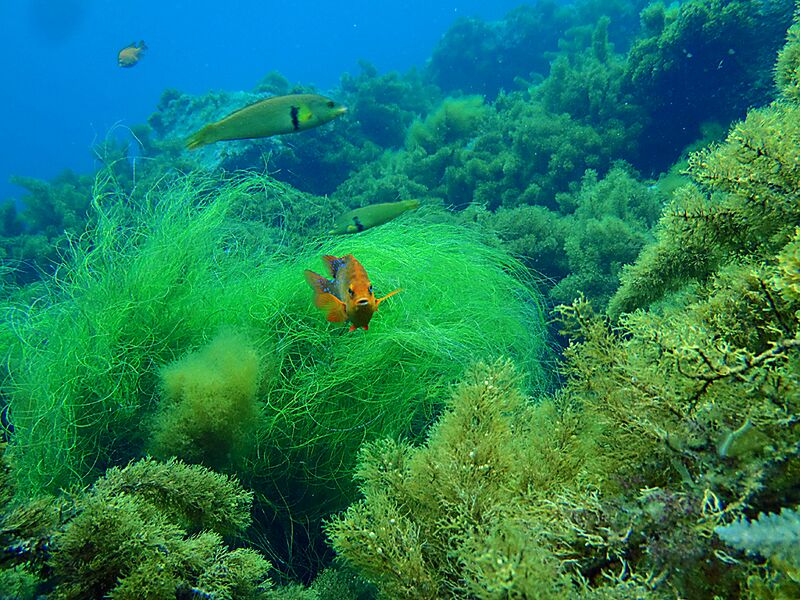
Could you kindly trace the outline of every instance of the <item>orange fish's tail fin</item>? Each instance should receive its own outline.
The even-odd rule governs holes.
[[[402,289],[404,288],[398,288],[386,295],[381,298],[376,300],[376,311],[380,303],[392,296],[404,290]]]
[[[309,270],[305,270],[304,273],[306,280],[314,291],[314,305],[327,313],[326,317],[329,322],[341,322],[347,319],[345,304],[332,293],[333,289],[333,285],[331,281]]]
[[[217,141],[217,140],[214,134],[214,124],[209,124],[193,134],[186,140],[185,145],[187,149],[194,150],[203,146]]]

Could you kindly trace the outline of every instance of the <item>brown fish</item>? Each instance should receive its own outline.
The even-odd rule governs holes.
[[[119,51],[118,56],[118,67],[129,68],[135,66],[143,56],[145,51],[148,49],[144,41],[140,41],[138,45],[134,42]]]

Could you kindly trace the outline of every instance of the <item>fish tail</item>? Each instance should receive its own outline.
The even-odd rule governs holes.
[[[214,130],[213,123],[205,126],[190,136],[185,143],[187,149],[192,150],[217,141],[213,134]]]
[[[140,40],[138,48],[143,51],[148,49],[148,47],[144,41],[145,40]]]

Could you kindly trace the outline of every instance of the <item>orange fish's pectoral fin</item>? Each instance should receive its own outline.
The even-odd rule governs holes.
[[[341,322],[347,319],[346,310],[346,305],[333,294],[333,282],[320,275],[309,270],[304,270],[305,279],[314,290],[314,303],[316,307],[326,312],[326,317],[329,322]]]
[[[402,289],[404,288],[399,288],[395,290],[384,296],[383,297],[376,300],[376,310],[380,303],[392,296],[404,290]]]
[[[354,325],[351,325],[348,331],[351,332],[352,332],[358,329],[359,328],[357,325],[353,324]],[[368,331],[368,326],[363,326],[360,328],[364,330],[364,331]]]
[[[330,295],[330,302],[323,307],[320,307],[327,311],[326,319],[330,322],[344,322],[347,318],[346,305],[333,295]]]

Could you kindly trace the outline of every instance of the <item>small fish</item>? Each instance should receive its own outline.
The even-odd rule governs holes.
[[[347,112],[345,107],[326,97],[314,94],[292,94],[294,95],[277,96],[258,101],[234,112],[220,120],[207,125],[189,137],[185,146],[191,150],[219,141],[268,137],[301,131],[322,125]]]
[[[334,228],[330,230],[328,234],[341,234],[356,233],[372,227],[386,223],[406,211],[418,208],[420,204],[418,200],[406,200],[396,202],[378,203],[355,209],[344,214],[335,221]]]
[[[140,41],[138,45],[134,42],[119,51],[118,56],[118,67],[129,68],[135,66],[143,56],[145,51],[148,49],[144,41]]]
[[[373,315],[382,301],[402,290],[396,289],[380,299],[376,299],[373,292],[373,287],[363,266],[351,253],[338,258],[330,255],[322,256],[334,280],[330,280],[309,270],[304,271],[306,280],[314,290],[314,302],[317,307],[327,312],[327,321],[332,322],[342,322],[347,320],[351,322],[350,332],[360,328],[366,330]]]

